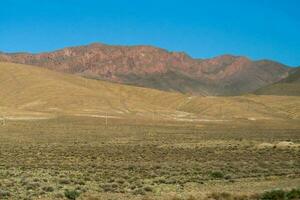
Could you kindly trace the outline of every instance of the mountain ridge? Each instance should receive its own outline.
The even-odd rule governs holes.
[[[291,69],[287,66],[274,61],[265,60],[253,61],[246,57],[226,54],[209,59],[195,59],[183,52],[171,52],[164,49],[148,45],[123,46],[119,45],[108,45],[100,43],[92,43],[92,44],[81,46],[68,47],[51,52],[47,52],[34,54],[26,53],[0,53],[0,61],[34,65],[47,68],[56,71],[80,75],[87,77],[120,83],[135,85],[169,91],[175,91],[192,94],[203,95],[238,95],[248,93],[287,77]]]

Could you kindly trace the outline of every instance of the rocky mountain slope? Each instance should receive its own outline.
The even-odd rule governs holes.
[[[290,96],[300,96],[300,67],[297,68],[292,70],[289,76],[276,83],[275,83],[259,89],[255,92],[255,94],[264,95],[271,95]]]
[[[52,70],[74,74],[97,79],[106,80],[119,83],[123,83],[152,88],[169,91],[178,91],[183,93],[187,93],[201,95],[237,95],[251,92],[260,88],[278,81],[284,78],[289,74],[290,68],[282,64],[267,60],[253,61],[245,57],[226,55],[221,56],[210,59],[194,59],[182,52],[169,52],[163,49],[147,46],[111,46],[98,43],[94,43],[86,46],[71,47],[51,52],[37,54],[21,53],[5,54],[7,53],[0,53],[0,61],[34,65],[48,68]]]

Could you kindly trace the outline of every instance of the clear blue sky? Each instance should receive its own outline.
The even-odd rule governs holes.
[[[0,14],[0,51],[10,52],[21,51],[35,52],[48,51],[64,47],[99,42],[110,44],[131,45],[145,44],[161,47],[173,51],[184,51],[193,57],[202,58],[212,57],[223,54],[245,55],[253,59],[259,59],[266,58],[276,60],[289,65],[296,66],[300,65],[300,0],[161,0],[57,0],[7,0],[1,1]]]

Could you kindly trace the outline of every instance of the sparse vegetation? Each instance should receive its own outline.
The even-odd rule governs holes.
[[[295,198],[299,195],[299,190],[290,190],[300,185],[300,168],[299,151],[298,147],[288,148],[258,148],[259,144],[266,143],[275,144],[289,140],[294,146],[300,143],[300,123],[291,121],[269,122],[267,126],[263,121],[253,123],[242,121],[234,124],[205,122],[198,126],[194,123],[169,123],[154,126],[146,122],[137,125],[130,120],[126,121],[118,119],[110,122],[115,125],[106,127],[101,123],[101,119],[80,117],[62,117],[58,119],[51,119],[39,121],[9,121],[5,127],[0,127],[0,186],[2,199],[18,199],[43,197],[53,199],[72,198],[80,193],[79,199],[88,199],[89,195],[102,199],[117,198],[147,198],[151,199],[153,195],[163,199],[171,199],[175,196],[168,196],[168,192],[175,193],[179,199],[195,198],[200,199],[205,198],[205,194],[221,199],[250,199],[249,194],[258,195],[251,199],[259,199],[262,194],[265,199],[269,195],[281,195],[272,193],[263,193],[277,187],[285,191],[285,197],[290,199]],[[247,198],[233,194],[227,187],[236,188],[247,193]]]
[[[275,190],[267,191],[262,194],[261,197],[262,200],[296,200],[300,199],[300,189],[293,189],[289,191],[281,190],[282,189],[277,189]]]
[[[214,171],[210,173],[210,176],[213,178],[219,179],[224,178],[224,174],[220,171]]]
[[[8,198],[10,196],[10,192],[9,192],[5,190],[0,190],[0,198]]]
[[[263,193],[261,199],[264,200],[287,200],[286,193],[285,191],[281,190],[277,189],[279,190],[266,191],[268,192]]]
[[[65,194],[65,196],[66,198],[71,200],[75,200],[80,196],[80,192],[76,190],[69,190],[67,189],[64,194]]]
[[[289,191],[288,191],[286,195],[288,199],[296,199],[294,200],[299,199],[300,199],[300,188],[296,189],[293,189]]]

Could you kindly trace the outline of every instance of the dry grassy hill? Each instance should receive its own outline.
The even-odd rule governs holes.
[[[259,96],[221,97],[201,97],[184,95],[177,93],[165,92],[152,89],[116,84],[108,82],[88,79],[72,75],[55,72],[45,69],[26,65],[7,63],[0,63],[0,81],[1,85],[0,92],[0,116],[13,117],[41,117],[57,115],[83,115],[97,117],[109,116],[110,117],[143,118],[143,117],[160,120],[165,119],[184,121],[227,120],[235,118],[254,120],[258,119],[289,118],[299,118],[300,114],[300,97],[276,96]]]
[[[90,113],[97,114],[109,112],[111,114],[121,114],[139,112],[146,112],[158,109],[166,111],[174,110],[178,103],[185,99],[183,95],[172,93],[168,93],[155,90],[136,87],[126,86],[94,80],[85,79],[80,77],[59,73],[36,67],[25,65],[6,63],[0,63],[0,80],[1,84],[0,93],[1,97],[0,102],[0,106],[16,110],[34,111],[52,113]]]

